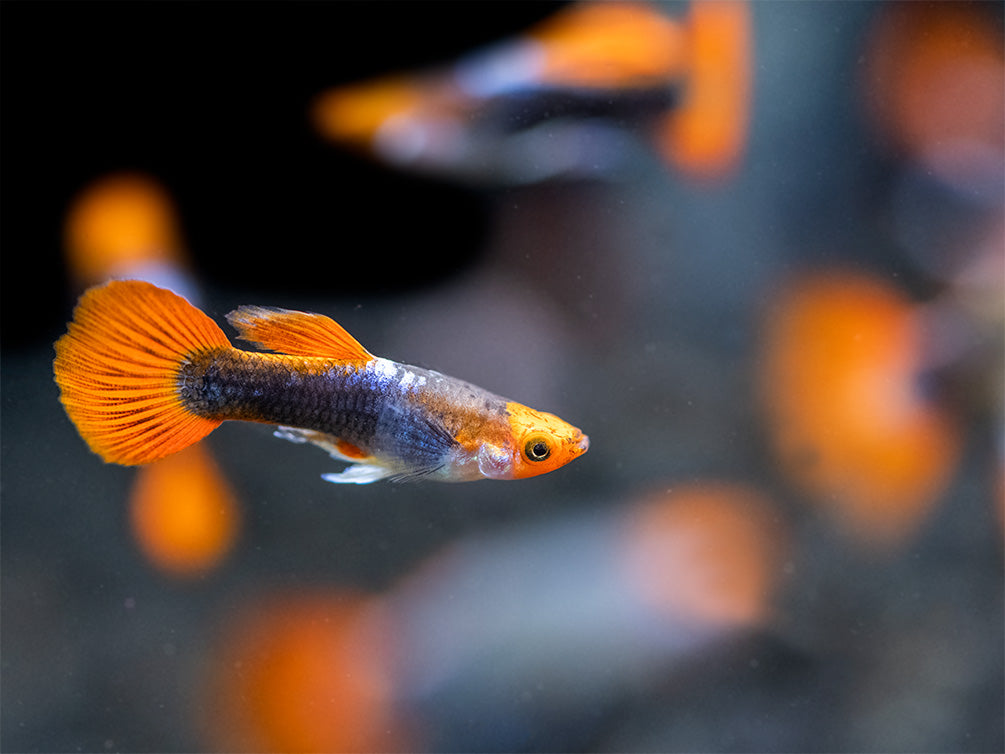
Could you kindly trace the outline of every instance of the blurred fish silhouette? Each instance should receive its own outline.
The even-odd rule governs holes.
[[[704,178],[728,174],[740,159],[746,136],[751,64],[749,7],[741,0],[694,0],[680,20],[668,17],[646,3],[601,2],[570,5],[520,37],[474,53],[447,67],[391,75],[324,91],[313,104],[313,120],[320,133],[336,143],[360,150],[391,166],[483,184],[527,184],[558,178],[601,178],[613,176],[640,150],[640,131],[673,167]]]
[[[525,478],[555,470],[587,451],[589,439],[579,430],[551,414],[536,411],[455,378],[373,356],[334,321],[321,315],[251,306],[239,308],[228,316],[243,338],[278,353],[251,352],[234,348],[213,320],[178,295],[143,281],[125,280],[89,289],[81,298],[67,333],[56,343],[55,375],[65,409],[85,440],[104,460],[125,464],[145,464],[184,449],[210,433],[225,419],[280,424],[279,436],[297,442],[311,442],[352,465],[340,473],[323,475],[330,482],[368,483],[383,478],[458,481]]]
[[[736,640],[776,634],[774,601],[790,556],[789,530],[774,501],[752,485],[709,479],[681,484],[671,481],[599,509],[574,508],[554,516],[467,535],[441,549],[384,592],[370,595],[325,587],[260,596],[226,616],[220,646],[207,670],[210,749],[236,751],[534,751],[554,745],[556,731],[576,731],[574,741],[591,740],[627,699],[648,698],[672,688],[690,688],[695,676],[686,667],[699,657],[702,674],[720,657],[732,665],[730,645]]]
[[[75,198],[67,213],[64,229],[64,243],[66,264],[74,286],[78,291],[114,278],[141,279],[167,288],[194,301],[199,299],[199,287],[181,236],[176,209],[168,191],[155,179],[142,173],[120,172],[105,175],[88,184]]]
[[[395,627],[388,624],[380,598],[338,588],[316,586],[254,595],[225,611],[218,647],[211,654],[212,660],[203,666],[204,721],[205,749],[214,751],[303,752],[359,752],[422,751],[426,749],[397,706],[391,660]]]
[[[784,476],[812,500],[833,513],[860,540],[886,550],[913,537],[954,476],[960,458],[962,437],[958,412],[933,388],[931,319],[921,316],[921,307],[884,278],[858,271],[830,269],[806,273],[789,281],[772,296],[770,312],[765,315],[758,364],[758,397],[767,422],[769,439]]]
[[[390,622],[396,629],[396,681],[402,701],[418,711],[432,739],[428,750],[531,751],[555,725],[585,731],[607,719],[600,711],[627,696],[643,696],[660,686],[687,681],[677,670],[689,659],[738,637],[772,630],[774,595],[788,551],[788,532],[771,499],[749,485],[706,480],[648,491],[604,509],[585,511],[460,540],[438,553],[386,595]],[[528,703],[527,690],[534,692],[534,703]]]

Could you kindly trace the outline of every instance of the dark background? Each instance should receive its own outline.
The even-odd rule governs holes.
[[[3,93],[3,338],[8,346],[38,335],[65,303],[67,289],[61,262],[62,217],[72,197],[89,181],[113,169],[145,171],[161,180],[178,202],[189,247],[198,250],[198,270],[209,284],[333,293],[389,291],[442,279],[477,254],[486,230],[483,198],[446,183],[383,171],[327,145],[312,131],[307,109],[313,97],[327,87],[391,71],[442,62],[485,43],[515,33],[560,6],[546,3],[431,4],[283,2],[244,3],[4,2],[3,7],[2,83]],[[18,316],[23,291],[32,291],[38,316]],[[396,262],[373,271],[373,256]]]

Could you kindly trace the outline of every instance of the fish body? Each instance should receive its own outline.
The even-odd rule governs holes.
[[[92,449],[108,461],[126,464],[146,463],[180,450],[229,420],[279,424],[278,437],[317,445],[351,466],[339,473],[323,475],[328,481],[366,483],[385,478],[454,481],[525,478],[556,470],[587,450],[589,440],[581,431],[553,415],[532,409],[454,377],[372,355],[334,321],[322,315],[259,307],[241,307],[227,317],[243,337],[274,353],[236,349],[212,319],[175,294],[140,281],[113,281],[83,294],[67,333],[56,343],[55,376],[66,411]]]

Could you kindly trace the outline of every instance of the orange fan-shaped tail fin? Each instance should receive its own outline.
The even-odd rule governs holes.
[[[107,461],[130,465],[146,463],[184,449],[209,433],[221,423],[198,415],[187,407],[179,391],[178,376],[181,366],[192,354],[216,348],[231,348],[225,334],[211,319],[178,295],[139,280],[115,281],[87,290],[79,301],[67,332],[55,344],[54,374],[67,413],[90,448]]]

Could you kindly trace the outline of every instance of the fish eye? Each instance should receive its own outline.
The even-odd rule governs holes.
[[[549,458],[551,451],[551,447],[547,440],[543,437],[537,436],[529,439],[526,443],[524,449],[524,453],[527,459],[534,462],[539,462]]]

